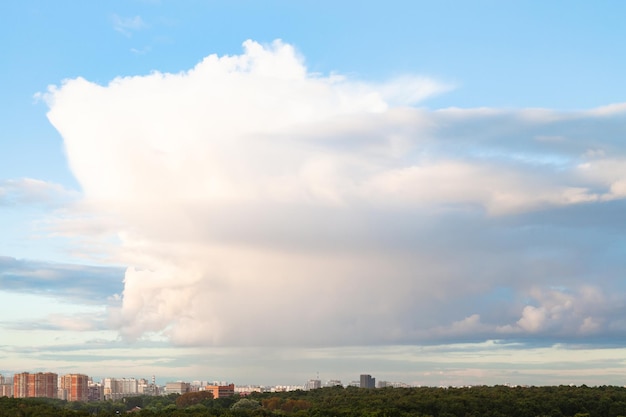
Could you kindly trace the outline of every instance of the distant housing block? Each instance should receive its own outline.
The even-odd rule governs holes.
[[[61,376],[60,383],[59,397],[68,401],[79,401],[84,402],[88,401],[89,387],[89,379],[87,375],[81,374],[69,374]]]
[[[367,374],[361,374],[360,377],[360,387],[363,388],[375,388],[376,384],[376,382],[375,378],[372,378],[371,375]]]
[[[175,393],[180,394],[184,394],[190,392],[190,383],[179,381],[175,382],[167,382],[166,385],[166,393],[168,394]]]
[[[234,396],[235,392],[235,387],[232,383],[228,385],[207,385],[205,388],[206,391],[212,392],[214,399],[218,398]]]
[[[31,398],[35,397],[40,398],[57,398],[58,384],[58,375],[55,373],[39,373],[31,374],[27,372],[14,375],[13,388],[13,394],[15,398]]]
[[[104,378],[102,382],[104,396],[105,400],[119,400],[125,397],[135,396],[139,395],[138,388],[138,381],[134,378],[123,378],[119,379],[115,378]]]

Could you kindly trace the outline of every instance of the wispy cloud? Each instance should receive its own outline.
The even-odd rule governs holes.
[[[26,331],[36,331],[41,330],[48,331],[63,332],[67,331],[72,332],[79,332],[107,330],[105,313],[97,314],[93,312],[87,313],[63,314],[54,313],[43,317],[39,317],[33,320],[16,320],[14,321],[0,320],[0,327],[11,330]]]
[[[131,37],[133,33],[141,30],[147,28],[148,25],[144,22],[141,16],[127,17],[123,17],[116,14],[113,14],[111,18],[113,25],[113,29],[127,37]]]
[[[0,207],[5,206],[42,206],[50,208],[56,208],[78,199],[79,193],[73,190],[69,190],[58,184],[30,178],[0,180]]]
[[[150,46],[146,46],[140,49],[135,48],[131,48],[131,50],[130,51],[138,55],[144,55],[150,52],[151,48]]]

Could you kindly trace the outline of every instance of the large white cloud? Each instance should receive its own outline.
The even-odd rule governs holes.
[[[624,105],[571,113],[546,110],[445,109],[434,111],[412,106],[450,87],[424,77],[403,77],[383,84],[309,73],[293,47],[278,41],[266,47],[248,40],[241,56],[208,57],[187,72],[118,78],[103,87],[78,77],[48,91],[49,119],[63,136],[71,168],[82,187],[86,206],[105,217],[121,241],[120,260],[129,264],[121,306],[111,310],[111,324],[129,338],[162,333],[178,344],[248,345],[397,343],[552,334],[565,337],[614,331],[623,327],[617,308],[599,309],[603,296],[617,307],[620,301],[606,296],[620,285],[620,256],[604,223],[585,229],[578,227],[579,217],[620,201],[626,194],[625,151],[621,141],[626,123]],[[561,305],[555,297],[542,296],[558,286],[576,308]],[[555,227],[548,218],[560,212],[565,223]]]

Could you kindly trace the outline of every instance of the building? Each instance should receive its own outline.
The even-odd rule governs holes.
[[[184,394],[190,392],[190,383],[179,381],[175,382],[167,382],[166,385],[166,394],[176,393],[179,394]]]
[[[236,386],[235,389],[235,393],[241,395],[241,396],[245,396],[253,392],[263,392],[263,390],[261,386],[255,385],[248,385],[244,386]]]
[[[152,377],[152,382],[150,382],[146,379],[143,378],[138,380],[138,394],[143,395],[155,396],[159,394],[159,389],[155,382],[155,376]]]
[[[89,381],[88,388],[88,400],[86,401],[100,401],[104,400],[104,392],[102,384],[98,383],[94,383],[93,381]]]
[[[367,374],[361,374],[360,377],[360,388],[375,388],[376,386],[376,382],[375,378],[372,378],[371,375]]]
[[[205,391],[212,392],[214,399],[218,398],[234,396],[235,392],[235,387],[233,383],[232,383],[228,385],[208,385],[205,387]]]
[[[310,390],[317,389],[321,388],[321,380],[317,379],[312,379],[308,381],[307,382],[304,387],[304,390]]]
[[[69,401],[79,401],[84,402],[88,401],[89,395],[89,376],[82,374],[66,374],[59,379],[60,381],[59,398]]]
[[[13,397],[13,377],[4,376],[0,374],[0,397]]]
[[[114,378],[106,378],[102,381],[104,400],[119,400],[125,397],[128,397],[140,395],[138,388],[138,381],[134,378],[124,378],[120,379]]]
[[[0,384],[0,397],[13,397],[13,384],[6,383],[4,384]]]
[[[57,398],[58,384],[58,375],[55,373],[39,373],[31,374],[27,372],[14,375],[13,382],[13,396],[16,398],[42,398]]]

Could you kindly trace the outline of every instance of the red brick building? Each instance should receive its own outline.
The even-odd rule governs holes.
[[[26,372],[14,375],[14,385],[13,394],[15,398],[30,398],[34,397],[57,398],[58,384],[58,375],[55,373],[38,373],[32,374]]]
[[[88,401],[89,395],[89,379],[87,375],[79,374],[68,374],[62,376],[60,380],[60,388],[64,398],[68,401],[79,401],[84,402]]]

